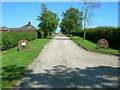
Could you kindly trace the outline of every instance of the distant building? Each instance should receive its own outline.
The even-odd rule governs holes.
[[[1,26],[3,27],[0,27],[0,32],[5,32],[9,29],[5,26]]]
[[[32,25],[31,26],[31,22],[27,22],[29,23],[19,28],[9,28],[5,26],[0,27],[0,32],[5,32],[18,31],[33,31],[38,29]]]

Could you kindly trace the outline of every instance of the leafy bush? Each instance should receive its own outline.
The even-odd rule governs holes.
[[[26,40],[30,41],[35,40],[38,36],[36,31],[24,31],[20,32],[2,32],[2,50],[6,50],[16,46],[18,45],[19,40]]]
[[[38,30],[37,32],[38,36],[38,38],[44,38],[44,32],[42,30]]]

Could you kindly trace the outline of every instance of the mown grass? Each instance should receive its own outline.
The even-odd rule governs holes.
[[[24,72],[27,68],[28,65],[32,63],[34,59],[38,56],[43,47],[53,36],[50,36],[45,39],[37,39],[33,41],[30,42],[30,45],[32,50],[22,51],[17,51],[18,49],[18,47],[13,48],[9,50],[3,51],[2,54],[2,87],[5,88],[10,88],[16,84],[16,83],[24,73]]]
[[[111,49],[112,48],[106,49],[96,49],[96,46],[98,46],[94,43],[87,40],[83,40],[83,38],[76,36],[68,36],[76,42],[80,44],[86,48],[90,50],[94,50],[107,52],[112,53],[120,53],[120,51],[119,50]]]

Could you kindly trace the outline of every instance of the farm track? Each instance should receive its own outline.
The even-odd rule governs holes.
[[[58,35],[52,39],[51,42],[46,45],[40,54],[31,65],[30,64],[28,68],[29,73],[24,75],[20,81],[19,81],[15,87],[30,88],[89,88],[87,87],[93,88],[97,88],[104,87],[110,88],[117,87],[119,82],[118,78],[120,75],[118,69],[118,61],[119,61],[117,56],[112,56],[95,53],[89,52],[83,49],[78,47],[78,45],[77,45],[67,37],[63,35]]]

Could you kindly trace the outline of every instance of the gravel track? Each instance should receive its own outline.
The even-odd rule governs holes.
[[[28,71],[29,73],[24,75],[20,81],[19,81],[15,87],[28,88],[100,88],[104,87],[110,88],[117,87],[118,85],[118,78],[120,75],[118,69],[119,69],[118,65],[118,61],[119,61],[117,56],[106,55],[90,52],[87,51],[79,47],[71,40],[67,37],[63,35],[58,35],[50,41],[44,48],[40,54],[36,59],[30,66],[29,64]]]

